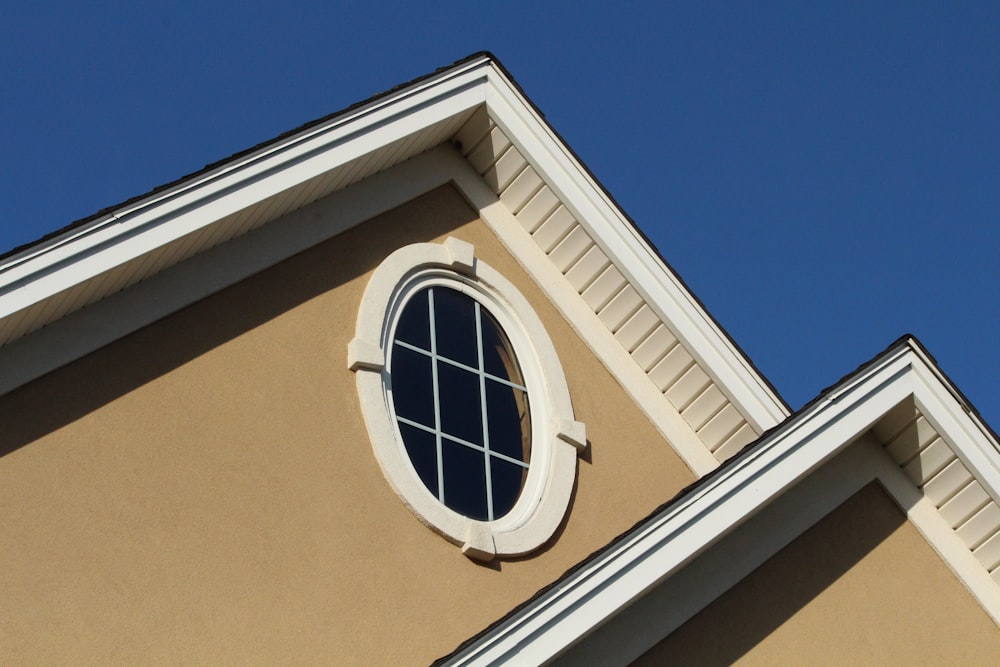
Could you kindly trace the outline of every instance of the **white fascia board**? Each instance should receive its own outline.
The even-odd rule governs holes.
[[[932,362],[918,349],[914,349],[913,379],[914,389],[914,400],[917,407],[992,498],[1000,502],[1000,448],[981,420],[960,399],[949,382]]]
[[[217,169],[183,182],[175,187],[110,213],[108,217],[36,248],[30,248],[0,264],[0,319],[217,221],[244,208],[427,127],[484,103],[488,60],[481,59],[447,71],[280,142],[222,165]]]
[[[327,197],[324,215],[318,220],[309,206],[283,216],[280,226],[266,225],[211,249],[85,308],[71,313],[43,328],[0,347],[0,397],[16,388],[187,306],[412,199],[456,179],[453,164],[468,165],[449,148],[438,147]]]
[[[600,242],[637,289],[672,327],[703,366],[708,369],[758,430],[768,429],[786,416],[785,407],[602,191],[496,65],[486,56],[445,71],[274,144],[222,164],[215,169],[112,212],[106,217],[13,256],[0,265],[0,319],[205,227],[280,192],[438,122],[486,102],[491,116],[518,146],[579,220]]]
[[[670,323],[687,348],[716,379],[756,429],[761,432],[777,424],[789,415],[784,404],[694,298],[612,201],[607,196],[500,69],[494,68],[490,74],[486,103],[490,115],[548,184],[640,293],[665,321]]]
[[[847,383],[836,394],[824,398],[784,424],[689,495],[654,518],[451,659],[448,664],[483,665],[515,661],[540,665],[556,656],[650,589],[672,574],[841,451],[893,407],[913,393],[912,350],[901,345]]]
[[[597,356],[691,470],[699,477],[718,467],[719,462],[705,446],[704,442],[675,408],[663,395],[590,307],[579,295],[531,236],[466,160],[454,153],[452,171],[455,185],[479,212],[480,216],[523,267],[544,290],[552,302]]]

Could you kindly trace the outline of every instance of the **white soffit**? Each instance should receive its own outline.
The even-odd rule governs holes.
[[[471,194],[479,185],[463,179],[455,180],[486,221],[539,284],[548,288],[551,298],[666,437],[695,473],[701,475],[735,454],[765,430],[746,407],[733,401],[737,393],[720,382],[720,375],[698,354],[697,346],[684,339],[675,323],[664,314],[671,309],[650,300],[642,286],[633,284],[627,276],[622,259],[610,257],[599,240],[594,238],[483,108],[475,113],[457,134],[453,142],[490,195],[485,198]]]
[[[789,414],[788,408],[773,390],[646,241],[634,225],[593,178],[510,79],[499,72],[486,93],[490,117],[525,157],[541,178],[650,305],[655,306],[680,340],[702,366],[712,373],[758,434],[777,424]]]
[[[687,565],[707,549],[854,443],[873,427],[903,405],[915,405],[932,420],[994,503],[1000,483],[1000,447],[991,433],[972,414],[915,341],[905,339],[802,410],[686,494],[671,503],[481,635],[439,662],[450,665],[483,665],[510,662],[541,664],[550,661]],[[1000,624],[1000,586],[972,555],[923,494],[883,457],[886,464],[873,473],[905,508],[910,519],[996,623]]]
[[[657,367],[648,369],[651,380],[680,368],[695,389],[677,410],[700,397],[685,416],[695,429],[718,430],[716,458],[725,458],[788,414],[786,406],[659,257],[492,58],[482,54],[216,166],[0,261],[0,346],[138,282],[203,251],[247,232],[456,137],[484,104],[491,125],[501,129],[533,173],[559,201],[632,289],[618,301],[645,305],[636,320],[649,313],[670,325],[670,332],[697,368],[667,363],[672,359],[656,359]],[[660,388],[665,394],[682,379],[679,375]],[[731,402],[742,419],[720,408]]]

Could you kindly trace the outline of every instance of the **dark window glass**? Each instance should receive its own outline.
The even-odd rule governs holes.
[[[520,371],[514,358],[510,344],[499,325],[491,315],[481,308],[483,321],[482,333],[483,337],[483,346],[484,368],[486,372],[495,376],[508,379],[517,384],[523,385]]]
[[[392,355],[392,364],[390,379],[396,415],[434,428],[434,414],[432,372],[432,359],[428,356],[396,345]]]
[[[434,301],[435,323],[437,341],[437,354],[474,368],[478,368],[478,359],[475,311],[475,301],[460,292],[445,288],[434,288]]]
[[[438,495],[438,486],[436,440],[435,435],[406,424],[400,424],[400,429],[408,455],[419,477],[429,491],[434,495]]]
[[[428,292],[424,290],[414,295],[409,301],[398,319],[395,335],[395,340],[403,341],[424,350],[430,350],[430,332],[428,302]]]
[[[490,449],[520,461],[528,462],[530,435],[526,396],[524,391],[487,379],[486,386],[488,425]]]
[[[486,493],[485,458],[484,453],[461,444],[452,442],[445,438],[442,443],[444,486],[444,501],[447,506],[468,517],[479,520],[489,520]]]
[[[491,461],[492,495],[495,516],[503,516],[512,509],[517,500],[528,470],[495,457],[490,457]]]
[[[478,375],[445,363],[438,362],[439,399],[441,416],[441,428],[444,433],[479,445],[483,445],[482,410],[480,395],[480,381]]]
[[[436,286],[417,292],[404,307],[397,322],[388,371],[394,407],[406,451],[421,481],[444,505],[472,519],[493,520],[511,511],[523,488],[530,460],[530,410],[523,380],[508,339],[494,318],[470,296],[446,287]],[[415,427],[407,421],[422,425],[423,429]]]

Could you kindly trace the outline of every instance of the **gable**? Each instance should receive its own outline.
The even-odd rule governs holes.
[[[706,471],[732,455],[787,413],[763,384],[748,392],[732,368],[734,347],[726,351],[731,355],[725,360],[719,349],[731,344],[725,336],[705,335],[713,326],[702,309],[639,234],[621,235],[621,229],[634,229],[614,207],[603,211],[560,194],[559,188],[572,186],[538,174],[544,164],[534,166],[524,154],[531,146],[512,139],[485,108],[477,111],[455,136],[455,145],[498,197],[503,207],[531,236],[575,294],[579,294],[597,319],[595,328],[612,333],[616,344],[628,353],[628,362],[619,362],[630,384],[651,384],[667,402],[650,409],[654,412],[676,411],[696,434],[698,443],[713,455],[705,465],[697,444],[692,446],[688,461],[696,471]],[[618,213],[617,224],[600,226],[601,218]],[[649,404],[663,402],[647,391]]]
[[[486,225],[452,187],[442,187],[265,270],[1,397],[0,421],[17,425],[0,464],[4,535],[16,537],[2,556],[0,615],[17,621],[0,653],[42,659],[28,638],[44,630],[54,639],[43,648],[47,660],[87,660],[107,649],[125,663],[151,653],[241,661],[253,656],[311,659],[333,654],[367,662],[430,661],[515,606],[694,479],[684,464]],[[564,364],[576,414],[588,424],[589,456],[579,462],[579,483],[565,523],[539,556],[478,566],[416,520],[394,494],[376,465],[345,358],[362,292],[373,269],[398,246],[449,237],[473,243],[479,255],[514,281],[542,318]],[[424,625],[428,613],[441,620],[432,630]]]
[[[1,260],[0,277],[0,394],[17,386],[371,217],[448,181],[453,180],[564,313],[697,475],[706,473],[788,413],[780,399],[547,124],[495,60],[480,54],[231,158],[191,176],[96,215]],[[289,223],[289,215],[333,193],[343,204],[329,220]],[[225,264],[199,256],[220,244],[235,260]],[[162,285],[151,300],[144,285],[154,280]]]
[[[279,648],[303,628],[328,629],[344,607],[372,604],[378,613],[351,619],[327,639],[358,648],[358,660],[442,655],[458,663],[504,659],[548,660],[607,631],[673,583],[710,564],[719,546],[740,534],[755,548],[672,611],[677,628],[858,490],[877,479],[993,621],[1000,619],[1000,484],[997,439],[914,339],[905,338],[794,415],[491,57],[479,54],[102,213],[0,259],[0,412],[11,428],[0,464],[13,482],[1,492],[18,549],[8,569],[24,638],[57,608],[66,627],[88,617],[83,634],[110,637],[136,617],[164,627],[153,649],[167,654],[171,630],[202,638],[207,655],[212,630],[241,620],[228,650],[241,651],[258,639]],[[564,524],[536,555],[481,567],[456,556],[455,548],[417,522],[379,473],[360,417],[348,350],[365,283],[393,250],[414,243],[447,244],[451,236],[469,268],[481,259],[517,285],[556,343],[575,409],[569,441],[589,439]],[[381,641],[394,655],[373,655],[356,642],[428,617],[454,619],[404,645]],[[222,618],[215,604],[260,583],[235,619]],[[268,631],[248,636],[275,606],[286,612]],[[631,650],[660,640],[630,627]],[[69,595],[47,607],[38,591]],[[454,597],[455,587],[493,595]],[[154,593],[166,589],[171,597],[160,610]],[[312,601],[300,610],[288,590]],[[198,558],[209,559],[205,578],[197,574]],[[117,588],[113,567],[123,568],[125,584]],[[369,568],[388,573],[372,586]],[[801,495],[818,479],[822,494]]]
[[[1000,651],[1000,631],[950,572],[879,484],[869,484],[645,654],[633,664],[774,664],[814,663],[937,664],[985,664]],[[725,632],[725,641],[716,641],[720,630]]]
[[[565,656],[609,657],[599,649],[613,647],[613,662],[621,664],[638,657],[871,481],[877,480],[905,512],[908,520],[994,624],[1000,619],[1000,589],[993,577],[989,500],[979,500],[984,522],[976,531],[983,545],[971,550],[963,527],[972,519],[959,520],[957,532],[947,505],[951,502],[976,516],[963,494],[981,488],[994,499],[998,448],[995,440],[914,339],[906,337],[843,380],[731,460],[670,501],[596,555],[442,660],[442,664],[482,664],[514,658],[538,663]],[[915,407],[932,423],[951,454],[941,456],[934,437],[914,439]],[[962,481],[946,471],[957,460],[972,474],[975,483]],[[901,467],[892,450],[905,445],[912,448]],[[938,497],[934,490],[935,480],[952,489]],[[886,441],[883,434],[898,434]]]

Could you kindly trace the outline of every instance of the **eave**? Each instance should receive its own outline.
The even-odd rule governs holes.
[[[125,204],[11,255],[0,262],[0,344],[6,343],[72,311],[137,282],[206,249],[242,234],[449,139],[485,99],[484,83],[488,58],[479,57],[377,98],[209,168]]]
[[[44,344],[23,345],[30,334],[177,266],[288,216],[331,193],[348,193],[377,174],[385,173],[441,144],[454,145],[492,191],[497,226],[519,225],[550,264],[557,265],[559,280],[584,299],[583,326],[597,332],[621,381],[645,396],[641,401],[653,420],[667,413],[697,446],[680,448],[694,472],[702,475],[789,413],[786,405],[544,119],[502,67],[489,54],[480,54],[295,131],[69,228],[0,260],[0,371],[0,395],[88,351],[78,339],[55,354],[37,352]],[[133,325],[138,327],[227,285],[217,280],[162,301],[170,304]],[[89,349],[129,333],[127,326],[111,332],[104,327]],[[543,266],[534,276],[544,285],[552,271]],[[333,226],[335,234],[360,220]],[[74,332],[48,336],[65,342]],[[23,360],[29,356],[41,359],[28,368]],[[491,203],[488,197],[477,200],[481,209]]]
[[[879,454],[856,459],[853,473],[863,480],[878,479],[907,511],[908,516],[996,623],[1000,624],[1000,566],[995,555],[979,553],[984,544],[1000,540],[1000,519],[985,529],[989,537],[973,550],[960,533],[968,518],[957,527],[944,515],[970,483],[981,487],[989,497],[992,508],[1000,497],[1000,451],[996,437],[980,421],[914,338],[904,338],[775,428],[599,552],[438,663],[452,665],[493,665],[512,661],[539,665],[556,658],[703,554],[715,544],[857,442],[873,443]],[[953,454],[951,461],[967,468],[973,480],[931,499],[925,486],[941,475],[942,467],[915,473],[891,455],[903,415],[915,409],[932,423],[937,435]],[[906,460],[919,462],[924,449]]]

